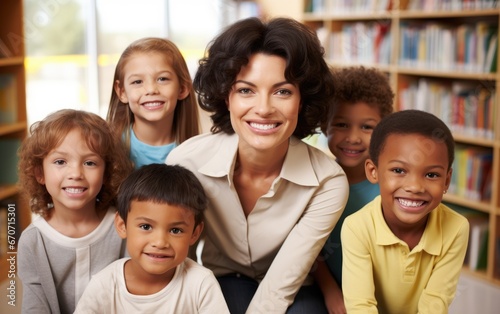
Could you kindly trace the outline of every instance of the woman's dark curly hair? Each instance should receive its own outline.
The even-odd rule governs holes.
[[[286,67],[284,75],[287,81],[298,86],[301,96],[301,109],[299,113],[298,123],[293,135],[299,138],[314,134],[324,119],[333,99],[333,76],[324,59],[324,50],[315,32],[297,21],[287,18],[275,18],[266,23],[256,18],[248,18],[237,22],[229,26],[210,43],[205,57],[200,60],[199,67],[193,82],[198,98],[199,105],[205,111],[213,113],[211,117],[213,124],[211,129],[213,133],[224,132],[228,134],[234,134],[226,101],[237,76],[243,66],[248,64],[250,56],[257,53],[279,56],[286,60]]]
[[[59,146],[69,132],[73,130],[79,130],[89,148],[104,160],[105,166],[102,188],[98,195],[99,200],[96,204],[96,211],[106,211],[111,205],[115,205],[118,188],[121,183],[132,170],[132,164],[125,149],[118,138],[116,138],[105,120],[98,115],[88,112],[70,109],[63,109],[49,115],[41,121],[34,123],[30,128],[31,135],[24,140],[19,150],[19,161],[18,168],[20,189],[30,202],[31,212],[49,218],[53,209],[46,205],[52,202],[52,198],[44,185],[38,182],[37,177],[43,176],[43,160],[51,151]]]

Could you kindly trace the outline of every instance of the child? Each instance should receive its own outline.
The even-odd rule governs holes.
[[[327,308],[334,313],[346,313],[341,289],[342,283],[342,248],[340,240],[340,232],[344,219],[364,206],[379,194],[379,188],[377,184],[373,184],[367,180],[365,173],[365,162],[368,157],[368,149],[372,132],[381,119],[392,112],[394,95],[385,74],[373,68],[355,67],[334,70],[335,87],[334,106],[330,111],[328,120],[322,126],[322,132],[327,136],[329,149],[345,172],[349,183],[349,198],[345,209],[335,227],[324,246],[314,273],[316,281],[322,290]]]
[[[455,293],[468,242],[469,225],[466,219],[441,203],[443,194],[447,192],[452,173],[451,167],[454,157],[454,142],[451,132],[443,122],[431,114],[415,110],[407,110],[394,113],[382,119],[373,132],[369,148],[370,157],[365,164],[366,173],[369,181],[380,185],[380,195],[360,210],[346,218],[341,233],[344,260],[343,267],[343,290],[347,313],[446,313]]]
[[[202,186],[195,176],[188,170],[179,166],[168,166],[164,164],[151,164],[142,167],[130,175],[120,187],[118,198],[118,211],[115,218],[115,226],[120,237],[127,240],[127,249],[131,257],[120,259],[93,277],[78,305],[75,313],[229,313],[220,288],[212,272],[187,257],[189,247],[197,241],[203,229],[202,215],[207,205],[207,200]]]
[[[192,136],[199,134],[198,114],[196,100],[190,75],[184,59],[177,47],[170,40],[159,38],[142,38],[129,45],[122,54],[115,69],[114,82],[107,119],[115,133],[123,139],[136,169],[143,165],[153,163],[164,163],[167,156],[174,147]]]
[[[21,235],[18,248],[19,275],[23,284],[22,313],[72,313],[91,276],[112,262],[124,255],[123,242],[113,229],[114,210],[113,206],[118,186],[132,168],[125,151],[113,135],[105,120],[94,114],[82,111],[68,109],[55,112],[31,127],[31,136],[25,139],[20,149],[19,175],[20,187],[29,199],[32,212],[38,215]]]

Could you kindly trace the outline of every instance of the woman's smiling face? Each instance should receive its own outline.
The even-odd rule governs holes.
[[[284,74],[286,66],[286,60],[279,56],[256,53],[250,57],[247,65],[242,67],[228,96],[228,107],[233,128],[240,138],[240,147],[245,147],[257,150],[275,149],[282,146],[286,146],[297,125],[301,100],[299,88],[286,80]]]

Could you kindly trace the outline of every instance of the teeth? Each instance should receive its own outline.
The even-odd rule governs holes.
[[[162,103],[160,102],[150,102],[152,103],[147,103],[143,105],[146,107],[156,107],[161,106]]]
[[[418,207],[424,204],[424,201],[413,201],[401,199],[398,199],[398,200],[403,206],[410,207]]]
[[[344,152],[351,154],[356,154],[360,152],[361,151],[355,150],[348,150],[344,149]]]
[[[166,256],[162,255],[158,255],[150,254],[148,255],[155,258],[163,258]]]
[[[65,188],[65,191],[69,193],[82,193],[84,190],[84,188]]]
[[[250,125],[251,127],[262,130],[268,130],[276,127],[277,126],[276,122],[275,124],[262,124],[251,122]]]

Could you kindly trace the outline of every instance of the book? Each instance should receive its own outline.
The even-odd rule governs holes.
[[[487,236],[489,227],[489,223],[488,219],[484,218],[485,219],[469,219],[470,226],[469,247],[469,257],[468,264],[471,270],[478,270],[479,261],[480,259],[481,247],[483,247],[485,241],[487,244]]]
[[[0,139],[0,152],[2,152],[0,155],[0,165],[2,165],[2,170],[0,173],[0,184],[16,184],[18,180],[17,169],[18,159],[17,152],[21,144],[21,139]]]
[[[484,66],[484,72],[488,73],[492,73],[496,71],[497,67],[497,61],[498,35],[495,29],[490,28],[489,34],[487,37],[486,43],[487,47]]]
[[[462,206],[450,203],[446,203],[444,204],[468,219],[469,225],[469,238],[464,264],[469,266],[470,270],[476,270],[483,269],[487,260],[487,256],[484,256],[487,252],[488,241],[489,219],[487,214],[475,211]]]
[[[0,77],[0,124],[14,123],[17,119],[17,84],[15,75],[11,74],[1,74]]]

